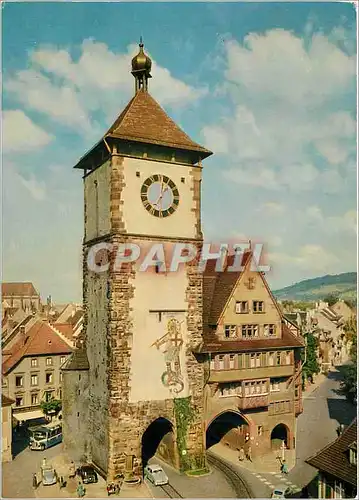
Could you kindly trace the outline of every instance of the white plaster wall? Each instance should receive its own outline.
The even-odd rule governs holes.
[[[281,318],[275,303],[269,293],[260,275],[257,271],[251,271],[249,265],[241,277],[233,294],[224,312],[222,323],[227,324],[239,325],[246,324],[256,324],[260,325],[259,336],[263,336],[263,324],[276,324],[277,337],[281,337]],[[236,313],[236,301],[248,301],[249,313]],[[264,301],[264,313],[253,313],[253,301]],[[250,277],[255,279],[255,289],[247,289],[246,283]]]
[[[105,235],[110,232],[110,161],[108,161],[84,178],[85,210],[85,239],[90,240],[99,236]],[[97,181],[98,199],[98,233],[96,229],[96,196],[95,181]]]
[[[185,350],[188,339],[186,327],[186,313],[161,315],[163,320],[159,323],[158,314],[148,312],[157,309],[187,310],[187,304],[185,300],[185,292],[187,285],[187,277],[185,272],[170,273],[166,275],[156,274],[154,270],[145,272],[136,272],[134,297],[129,304],[132,309],[133,327],[133,341],[131,363],[131,383],[130,402],[171,399],[175,396],[169,389],[162,384],[161,377],[166,370],[165,358],[163,353],[164,345],[158,349],[152,344],[166,333],[168,319],[172,316],[183,322],[181,332],[184,341],[180,353],[181,374],[183,379],[184,387],[177,397],[185,397],[189,395],[185,359]]]
[[[122,194],[123,204],[122,208],[126,231],[133,234],[164,235],[168,237],[181,237],[196,238],[196,218],[195,213],[191,210],[194,206],[193,199],[193,179],[190,173],[190,167],[182,165],[130,158],[124,158],[124,165],[125,187]],[[156,174],[162,174],[168,176],[176,185],[178,189],[180,197],[179,205],[177,209],[173,214],[166,218],[161,219],[154,216],[147,212],[142,203],[140,193],[143,182],[150,176]],[[136,177],[136,172],[140,172],[140,177]],[[185,182],[181,183],[181,178],[185,178]]]

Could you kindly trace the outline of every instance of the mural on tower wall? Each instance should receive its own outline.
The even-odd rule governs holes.
[[[186,348],[188,340],[187,327],[187,304],[185,300],[185,291],[188,279],[184,272],[156,274],[156,293],[153,292],[153,275],[156,271],[139,272],[136,276],[136,285],[134,296],[129,302],[132,309],[133,329],[131,363],[131,379],[130,402],[167,400],[176,397],[187,397],[189,393],[186,362]]]
[[[172,316],[167,323],[167,333],[154,342],[152,345],[163,352],[166,368],[161,377],[162,384],[176,395],[182,392],[184,388],[183,377],[181,373],[181,363],[180,358],[181,348],[183,345],[182,333],[181,332],[183,321],[180,321]]]

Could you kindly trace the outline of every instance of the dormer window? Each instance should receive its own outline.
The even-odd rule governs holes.
[[[351,465],[357,465],[357,453],[356,444],[355,444],[349,449],[349,460]],[[354,445],[355,445],[355,449],[354,446]]]

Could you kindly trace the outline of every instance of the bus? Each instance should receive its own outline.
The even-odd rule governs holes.
[[[50,424],[35,427],[30,429],[30,439],[29,448],[32,450],[44,450],[61,442],[62,440],[62,425],[58,423],[48,423]]]

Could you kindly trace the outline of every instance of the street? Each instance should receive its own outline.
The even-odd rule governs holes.
[[[304,412],[298,417],[297,424],[297,436],[296,465],[289,473],[288,478],[293,482],[303,487],[309,483],[316,474],[316,470],[312,467],[305,463],[306,459],[313,455],[337,437],[336,429],[340,423],[347,425],[356,417],[356,407],[346,401],[345,397],[337,394],[340,384],[341,375],[339,371],[331,371],[325,381],[309,396],[303,400]]]

